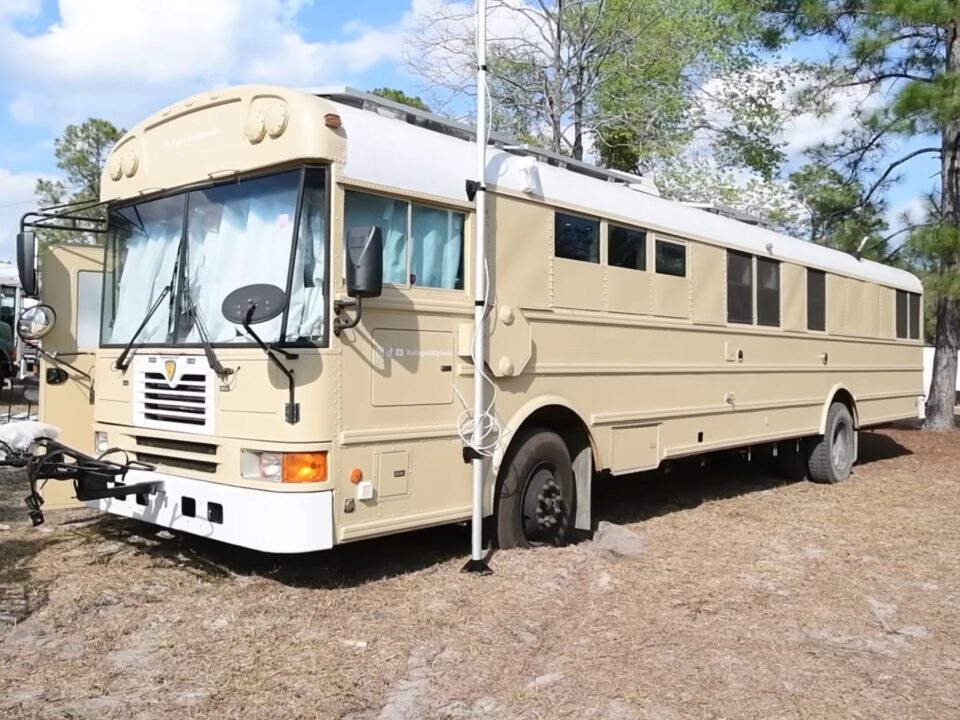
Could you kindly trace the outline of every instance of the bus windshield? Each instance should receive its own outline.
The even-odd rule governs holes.
[[[137,342],[144,345],[201,343],[204,333],[212,344],[245,344],[251,342],[242,329],[223,318],[220,307],[227,294],[241,286],[264,283],[291,290],[285,314],[259,326],[257,332],[266,342],[303,341],[324,344],[326,321],[326,229],[327,207],[324,169],[310,168],[205,188],[110,210],[101,334],[103,345],[127,344],[165,287],[171,287],[170,301],[161,303],[137,337]],[[298,196],[301,203],[298,232],[296,226]]]

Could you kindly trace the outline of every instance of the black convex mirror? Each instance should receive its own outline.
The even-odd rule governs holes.
[[[253,284],[236,289],[229,293],[223,301],[221,310],[224,317],[230,322],[241,325],[262,323],[278,317],[284,310],[286,302],[285,292],[279,287],[268,284]]]
[[[35,297],[37,293],[36,250],[36,237],[34,231],[23,231],[17,234],[17,265],[22,291],[27,297]]]
[[[355,298],[380,297],[382,291],[383,273],[383,249],[382,232],[379,226],[361,226],[350,228],[347,233],[346,242],[346,286],[348,296]]]
[[[56,312],[48,305],[40,304],[25,309],[21,314],[17,323],[17,332],[20,338],[28,342],[34,342],[46,336],[54,327],[56,320]]]

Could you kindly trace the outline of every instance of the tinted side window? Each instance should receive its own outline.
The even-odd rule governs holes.
[[[780,323],[780,265],[777,261],[757,257],[757,323],[761,325],[778,327]]]
[[[753,300],[752,256],[734,251],[727,251],[727,308],[728,322],[753,324]]]
[[[806,271],[807,279],[807,330],[825,331],[825,299],[826,277],[824,272],[809,269]]]
[[[909,339],[920,339],[921,297],[919,294],[913,293],[909,293]]]
[[[565,214],[558,211],[555,215],[555,257],[595,263],[599,263],[599,234],[600,224],[598,220]]]
[[[662,274],[680,277],[685,277],[686,273],[686,245],[657,239],[656,243],[655,258],[655,269],[657,273]]]
[[[609,265],[619,267],[640,270],[646,270],[646,231],[615,226],[611,224],[608,228],[608,257]]]
[[[908,335],[908,296],[907,292],[900,290],[896,290],[896,337],[905,339]]]

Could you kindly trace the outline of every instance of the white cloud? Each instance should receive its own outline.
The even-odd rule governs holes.
[[[296,22],[304,0],[168,0],[146,3],[123,0],[59,0],[60,20],[34,36],[20,32],[0,13],[0,59],[12,97],[8,110],[20,123],[44,125],[58,131],[65,124],[96,115],[124,124],[133,122],[171,100],[213,86],[239,82],[273,82],[297,86],[328,83],[398,58],[404,30],[401,25],[373,28],[353,23],[348,24],[349,37],[343,41],[309,42]],[[27,0],[3,0],[7,15],[30,12],[32,3]]]
[[[878,107],[880,99],[876,94],[863,87],[837,89],[833,92],[824,109],[817,113],[809,112],[789,118],[783,127],[782,134],[786,152],[792,155],[799,154],[810,147],[838,140],[844,131],[856,127],[856,112]],[[785,92],[782,102],[787,104],[789,94],[796,92],[800,85],[796,85]]]
[[[35,173],[14,173],[0,167],[0,261],[4,260],[11,261],[15,260],[15,239],[19,226],[20,217],[35,206],[35,186],[37,181],[41,176]]]
[[[760,95],[771,94],[773,107],[778,111],[779,130],[771,139],[781,144],[783,151],[789,156],[795,158],[811,147],[838,140],[844,131],[856,127],[857,112],[867,112],[878,107],[882,100],[877,94],[864,87],[838,88],[820,97],[817,111],[798,113],[798,93],[809,88],[814,78],[789,66],[773,62],[748,71],[713,79],[704,88],[706,112],[716,120],[725,113],[715,99],[729,93],[756,92]]]

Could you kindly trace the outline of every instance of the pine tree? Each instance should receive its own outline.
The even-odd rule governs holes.
[[[953,429],[960,325],[960,3],[956,0],[766,0],[766,17],[788,38],[819,37],[830,39],[834,54],[818,69],[822,83],[817,90],[827,93],[858,88],[869,92],[880,105],[857,110],[854,123],[836,142],[820,148],[818,160],[839,169],[849,181],[863,182],[864,191],[856,203],[862,207],[882,194],[912,160],[924,156],[940,156],[940,175],[932,214],[908,241],[911,251],[932,271],[927,277],[927,292],[935,294],[936,322],[933,380],[927,400],[925,428],[938,430]],[[896,153],[908,141],[910,149]]]

